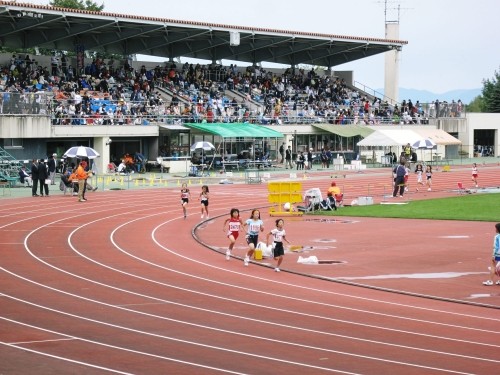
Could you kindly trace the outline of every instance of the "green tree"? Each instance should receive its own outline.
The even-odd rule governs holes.
[[[483,112],[484,106],[483,96],[479,95],[473,99],[467,106],[466,104],[466,111],[469,112]]]
[[[483,88],[482,92],[483,102],[483,112],[496,113],[500,113],[500,73],[496,70],[494,76],[491,80],[489,79],[483,80]]]
[[[101,12],[104,8],[104,3],[100,6],[96,3],[90,0],[52,0],[49,4],[50,6],[57,7],[85,10]]]

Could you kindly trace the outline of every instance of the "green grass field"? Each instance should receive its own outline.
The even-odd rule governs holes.
[[[334,212],[322,211],[317,213],[322,215],[343,216],[366,217],[406,218],[417,219],[457,220],[468,221],[477,221],[500,222],[500,194],[493,193],[489,194],[478,194],[439,199],[419,200],[400,205],[382,204],[363,206],[351,206],[343,207]]]

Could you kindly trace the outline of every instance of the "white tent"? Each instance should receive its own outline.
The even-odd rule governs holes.
[[[430,139],[438,145],[446,145],[444,146],[453,145],[460,145],[462,142],[448,133],[441,129],[431,128],[421,128],[413,130],[418,134],[424,139],[426,138]]]
[[[437,152],[433,153],[440,156],[449,154],[453,155],[457,153],[457,145],[462,144],[459,140],[442,130],[428,127],[430,128],[400,129],[379,129],[356,144],[360,147],[389,148],[393,151],[393,147],[397,148],[397,156],[402,149],[401,147],[409,143],[413,144],[419,140],[425,138],[429,138],[437,144]],[[371,158],[379,160],[384,153],[372,149],[372,155],[368,154]],[[421,156],[425,160],[432,159],[432,151],[425,150]],[[366,150],[363,154],[367,155]]]
[[[381,129],[376,131],[357,143],[358,146],[372,146],[379,147],[402,146],[408,143],[412,144],[422,138],[420,135],[411,130],[391,129]]]
[[[428,138],[435,142],[438,146],[455,145],[461,144],[461,141],[440,129],[430,128],[423,129],[381,129],[376,131],[357,143],[358,146],[390,147],[391,146],[402,146],[408,143],[412,144],[423,138]]]

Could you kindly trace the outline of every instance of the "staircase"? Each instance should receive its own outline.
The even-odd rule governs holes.
[[[18,160],[11,155],[4,149],[0,146],[0,179],[4,179],[13,178],[17,179],[19,176],[19,172],[22,166],[22,162]]]

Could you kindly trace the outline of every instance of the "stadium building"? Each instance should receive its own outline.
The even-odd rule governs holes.
[[[104,172],[110,161],[118,161],[126,154],[141,153],[154,162],[160,157],[169,162],[171,172],[183,171],[192,154],[191,145],[202,139],[216,145],[216,153],[230,160],[238,158],[280,160],[280,146],[291,147],[295,156],[312,149],[316,157],[324,149],[330,150],[334,158],[341,156],[346,161],[360,158],[364,163],[387,164],[386,151],[423,138],[431,138],[437,145],[437,150],[424,158],[435,162],[463,157],[499,155],[499,114],[465,113],[462,103],[422,103],[398,100],[399,53],[408,42],[399,40],[397,25],[387,25],[386,39],[370,38],[244,27],[110,13],[73,10],[1,1],[0,9],[0,47],[34,52],[27,54],[0,53],[0,66],[4,67],[0,77],[0,156],[4,164],[14,160],[25,161],[54,154],[61,156],[70,146],[81,145],[93,147],[102,155],[97,161],[97,169]],[[334,70],[336,66],[381,53],[386,54],[385,95],[367,91],[355,82],[353,72]],[[128,59],[118,60],[98,56],[134,56],[138,54],[165,57],[166,62],[160,65]],[[284,64],[284,69],[262,69],[262,62]],[[180,63],[180,58],[203,59],[211,64]],[[222,64],[223,60],[241,62],[242,66]],[[39,55],[40,50],[51,51],[50,55]]]

